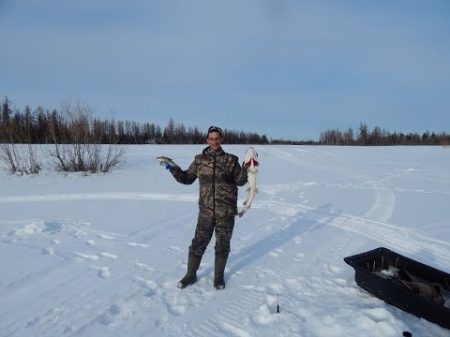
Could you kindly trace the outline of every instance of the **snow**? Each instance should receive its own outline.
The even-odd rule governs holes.
[[[250,210],[241,218],[237,218],[232,241],[232,250],[226,270],[227,289],[220,291],[213,289],[214,241],[204,255],[197,284],[182,290],[177,288],[177,282],[185,273],[188,247],[194,233],[197,216],[198,183],[187,187],[177,183],[153,158],[160,155],[169,156],[185,169],[204,146],[148,146],[127,146],[125,164],[110,174],[93,175],[56,173],[47,167],[37,176],[13,176],[0,171],[0,336],[306,336],[381,336],[401,336],[406,329],[415,336],[450,337],[450,331],[388,305],[358,288],[354,280],[354,270],[343,262],[344,257],[383,246],[442,270],[450,271],[450,207],[450,149],[441,147],[354,147],[256,146],[260,163],[257,181],[259,191]],[[224,145],[224,149],[239,156],[242,162],[247,146]],[[241,187],[239,202],[240,208],[246,196],[245,188]],[[275,312],[279,295],[280,314]]]

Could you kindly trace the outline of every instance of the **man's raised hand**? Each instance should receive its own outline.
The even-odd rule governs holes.
[[[168,170],[169,170],[173,167],[177,166],[171,158],[164,156],[160,156],[155,158],[159,161],[160,165],[164,167]]]

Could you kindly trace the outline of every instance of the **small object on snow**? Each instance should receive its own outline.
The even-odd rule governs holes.
[[[239,217],[242,217],[245,212],[250,208],[255,195],[258,191],[256,185],[256,175],[258,171],[259,162],[258,161],[258,155],[256,151],[253,147],[249,147],[246,152],[245,159],[243,164],[247,171],[247,180],[248,184],[247,195],[246,201],[244,201],[244,207],[239,213]]]
[[[403,334],[404,337],[412,337],[412,333],[408,331],[404,331]]]
[[[355,279],[358,286],[384,301],[418,317],[423,318],[450,330],[450,309],[445,304],[450,295],[450,290],[449,286],[450,274],[406,257],[385,248],[381,247],[373,250],[344,258],[344,261],[355,269]]]
[[[277,308],[276,312],[279,313],[280,313],[279,298],[279,294],[277,294]]]

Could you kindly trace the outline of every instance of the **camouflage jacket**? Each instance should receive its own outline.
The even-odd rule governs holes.
[[[221,217],[233,216],[237,214],[237,200],[238,190],[237,186],[242,186],[246,184],[247,180],[247,172],[239,163],[237,156],[230,154],[224,152],[222,148],[215,152],[211,151],[209,147],[206,147],[201,154],[197,155],[187,170],[183,171],[180,167],[174,167],[170,170],[175,179],[182,184],[192,184],[198,177],[200,191],[199,202],[200,216]]]

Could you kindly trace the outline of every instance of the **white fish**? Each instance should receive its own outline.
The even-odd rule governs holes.
[[[177,165],[171,158],[164,156],[160,156],[155,158],[160,162],[160,165],[165,167],[168,168],[168,166],[171,167],[176,167]]]
[[[247,194],[247,198],[243,205],[245,206],[239,213],[240,218],[251,206],[256,193],[258,192],[256,185],[256,175],[258,171],[259,162],[258,161],[258,155],[256,151],[253,147],[249,147],[246,152],[244,164],[247,170],[247,179],[248,185]]]

